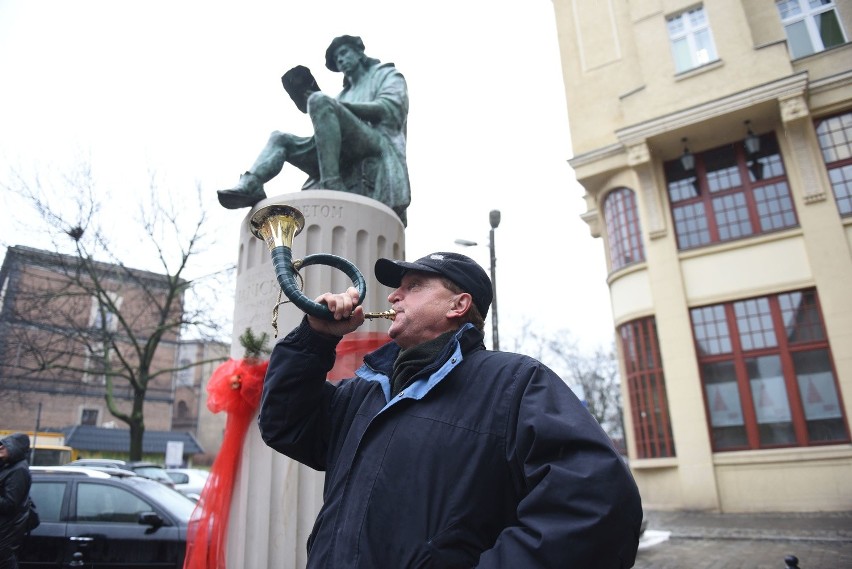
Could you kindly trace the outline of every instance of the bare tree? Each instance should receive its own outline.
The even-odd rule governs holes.
[[[201,361],[181,365],[175,356],[180,338],[221,339],[226,322],[210,305],[216,299],[199,293],[212,280],[220,280],[231,267],[191,279],[189,273],[199,270],[192,263],[205,252],[210,240],[205,231],[207,220],[202,204],[200,188],[196,189],[194,207],[185,207],[172,194],[161,190],[153,174],[149,180],[146,203],[139,203],[137,216],[103,198],[99,201],[90,169],[85,166],[71,176],[65,176],[60,191],[54,191],[38,175],[28,179],[14,172],[4,187],[30,205],[40,221],[37,230],[49,234],[51,250],[12,247],[6,252],[28,257],[26,267],[20,267],[15,282],[8,282],[10,269],[4,261],[4,303],[0,344],[3,360],[0,375],[7,393],[11,388],[23,392],[50,387],[53,393],[87,396],[99,391],[110,414],[130,427],[130,460],[140,460],[145,426],[145,404],[153,393],[160,400],[170,397],[174,372],[209,362]],[[154,271],[129,267],[145,263],[155,267]]]
[[[570,385],[578,387],[584,402],[591,413],[613,439],[619,439],[623,436],[621,419],[622,411],[620,384],[617,359],[613,348],[607,349],[599,347],[592,352],[581,352],[576,345],[567,345],[556,340],[549,340],[548,345],[549,353],[560,362],[566,371],[566,380]]]
[[[562,330],[552,334],[534,331],[531,322],[524,322],[520,328],[520,337],[515,339],[514,348],[537,358],[557,372],[585,404],[590,412],[602,426],[612,439],[617,440],[623,438],[622,415],[622,406],[618,362],[614,346],[608,348],[598,347],[592,350],[584,350],[570,331]]]

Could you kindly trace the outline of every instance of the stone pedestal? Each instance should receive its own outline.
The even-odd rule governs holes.
[[[294,239],[292,247],[294,259],[317,253],[331,253],[348,259],[360,269],[367,281],[367,295],[363,305],[368,312],[386,310],[388,289],[375,280],[373,268],[378,257],[404,258],[404,227],[391,209],[376,201],[353,194],[322,190],[314,190],[276,196],[260,202],[245,218],[241,226],[232,348],[232,358],[243,357],[239,336],[250,326],[255,333],[266,332],[273,336],[272,311],[278,299],[279,288],[267,245],[251,233],[247,222],[257,209],[272,204],[286,204],[299,209],[305,217],[305,228]],[[306,563],[306,543],[322,500],[323,475],[275,452],[263,443],[256,426],[252,424],[247,435],[231,507],[227,549],[227,566],[249,569],[302,569]],[[352,285],[347,276],[338,270],[323,266],[311,266],[301,270],[305,283],[304,292],[310,300],[327,291],[339,292]],[[284,336],[299,323],[304,314],[290,303],[279,306],[278,322],[279,338]],[[387,330],[388,320],[367,321],[360,331],[379,332]]]

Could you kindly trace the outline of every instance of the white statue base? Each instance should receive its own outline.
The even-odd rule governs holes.
[[[272,314],[280,290],[267,245],[251,233],[247,223],[252,214],[262,207],[274,204],[288,205],[299,209],[305,217],[305,227],[292,243],[293,260],[315,253],[330,253],[347,259],[360,269],[368,285],[364,306],[369,312],[388,309],[387,296],[390,291],[375,280],[373,267],[379,257],[404,259],[404,227],[393,211],[377,201],[357,195],[325,190],[311,190],[269,198],[257,204],[244,219],[241,228],[231,357],[241,359],[243,350],[238,338],[249,326],[256,334],[267,332],[273,339]],[[306,566],[306,543],[322,502],[323,474],[279,454],[265,445],[254,422],[248,431],[233,495],[227,539],[227,567],[250,569],[300,569]],[[306,296],[312,300],[326,291],[339,292],[352,285],[347,276],[336,269],[324,266],[312,266],[302,269]],[[278,338],[283,337],[302,320],[303,313],[289,303],[280,306],[278,312]],[[389,322],[384,319],[366,322],[360,331],[379,332],[387,330]]]

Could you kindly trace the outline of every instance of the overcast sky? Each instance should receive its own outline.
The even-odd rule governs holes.
[[[503,221],[496,231],[497,273],[502,348],[508,349],[524,318],[544,331],[569,330],[587,346],[609,345],[613,336],[602,241],[593,238],[579,216],[584,211],[583,192],[567,163],[571,150],[554,15],[551,0],[434,0],[429,2],[316,0],[164,1],[0,0],[0,176],[8,168],[68,168],[90,159],[99,187],[108,188],[112,206],[128,208],[146,191],[148,170],[155,170],[173,192],[191,192],[201,184],[224,258],[236,258],[239,223],[246,211],[225,211],[216,202],[215,190],[232,186],[253,161],[272,129],[310,135],[310,120],[296,109],[280,85],[281,74],[298,63],[310,67],[324,91],[337,94],[343,77],[324,68],[324,52],[332,37],[345,34],[362,36],[368,55],[397,65],[409,85],[408,159],[413,192],[405,243],[409,260],[440,249],[467,253],[488,268],[489,210],[501,209]],[[4,206],[0,245],[47,246],[37,226],[12,224],[10,218],[26,215]],[[268,196],[298,191],[306,176],[290,166],[266,187]],[[453,243],[458,238],[480,242],[481,247],[461,248]]]

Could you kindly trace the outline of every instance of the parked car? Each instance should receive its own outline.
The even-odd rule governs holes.
[[[183,493],[192,499],[197,501],[208,479],[209,472],[204,470],[199,469],[167,468],[166,473],[173,481],[175,485],[175,489]]]
[[[159,482],[171,488],[174,488],[174,482],[166,473],[164,467],[155,463],[143,461],[127,461],[115,459],[98,459],[79,459],[66,464],[70,466],[76,466],[89,467],[101,469],[122,469],[132,471],[139,475]]]
[[[19,567],[33,569],[55,569],[71,567],[112,568],[135,567],[181,569],[184,563],[187,525],[195,504],[183,495],[149,479],[117,469],[112,472],[72,466],[30,467],[33,480],[30,494],[37,506],[41,522],[26,539],[19,553]]]

